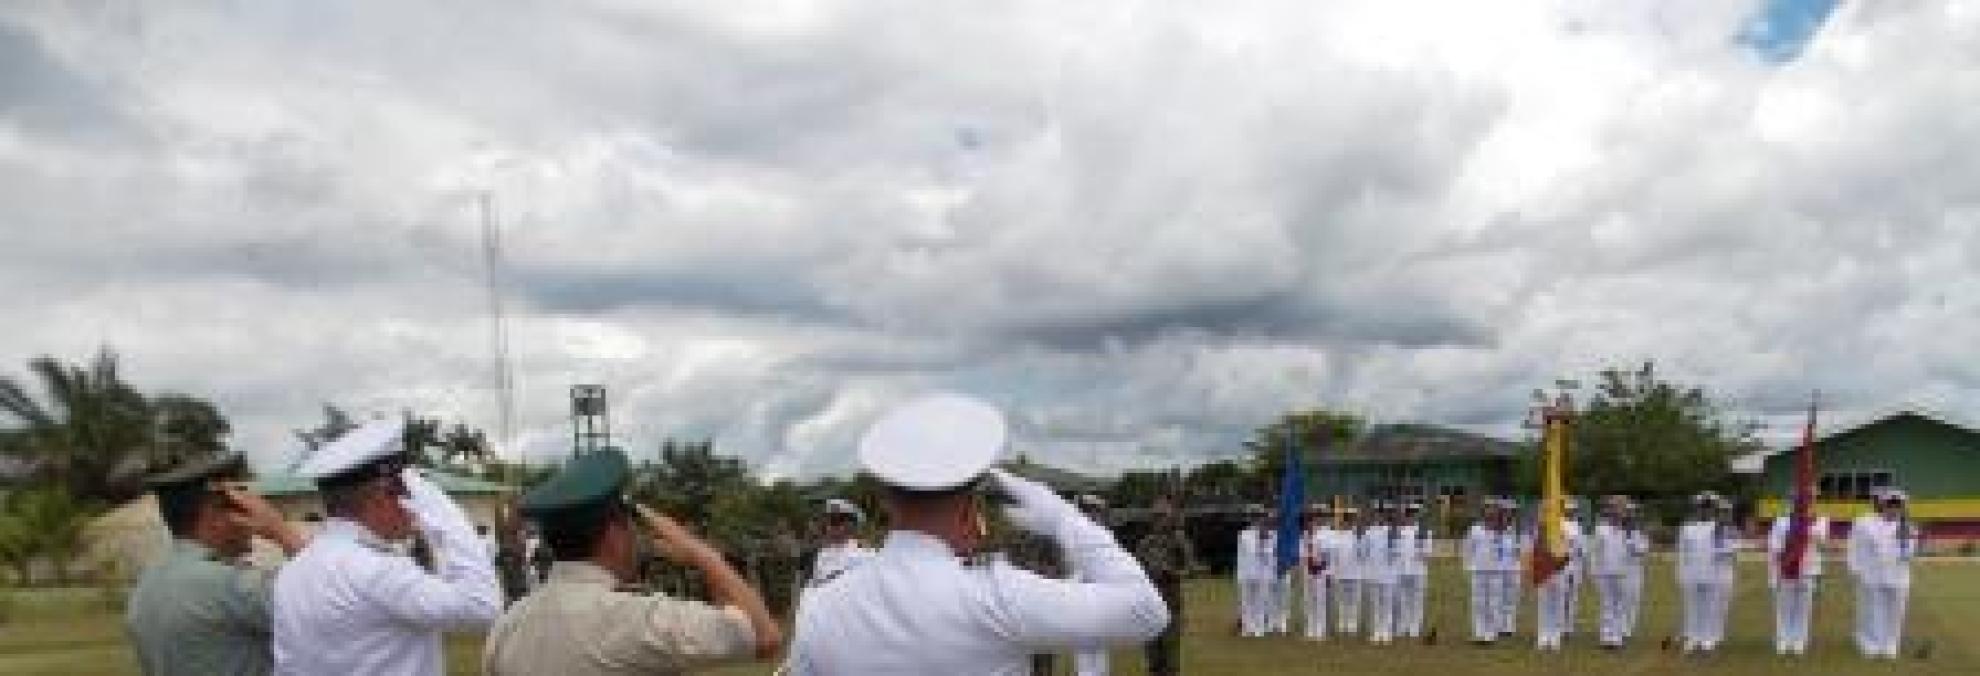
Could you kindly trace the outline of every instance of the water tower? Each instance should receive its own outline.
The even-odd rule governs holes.
[[[572,454],[577,455],[604,449],[611,445],[606,391],[603,385],[582,384],[572,386],[570,395],[573,432]]]

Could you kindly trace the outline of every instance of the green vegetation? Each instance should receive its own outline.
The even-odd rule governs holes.
[[[1268,674],[1467,674],[1518,676],[1540,673],[1721,674],[1792,674],[1803,676],[1862,674],[1969,674],[1980,668],[1980,564],[1956,561],[1922,563],[1917,572],[1907,631],[1908,654],[1929,642],[1931,655],[1923,660],[1910,655],[1900,662],[1871,662],[1857,658],[1849,638],[1850,592],[1833,577],[1820,596],[1812,655],[1799,659],[1779,658],[1771,653],[1772,610],[1759,562],[1744,566],[1733,607],[1730,640],[1720,655],[1696,660],[1661,650],[1656,643],[1675,630],[1677,609],[1668,566],[1660,564],[1652,573],[1642,635],[1635,646],[1617,654],[1595,650],[1586,632],[1593,609],[1593,595],[1584,597],[1584,629],[1561,654],[1539,654],[1530,648],[1530,635],[1515,645],[1480,648],[1465,643],[1466,599],[1453,563],[1444,561],[1437,572],[1431,599],[1431,623],[1443,638],[1435,645],[1398,644],[1381,648],[1337,637],[1321,644],[1292,638],[1241,639],[1234,636],[1235,610],[1229,580],[1201,579],[1189,586],[1184,672],[1201,676]],[[21,620],[0,630],[0,674],[126,674],[135,672],[116,616],[105,612],[89,590],[36,590],[15,601]],[[463,635],[448,642],[450,673],[471,674],[478,672],[478,639]],[[1116,674],[1142,674],[1138,651],[1116,651]],[[770,674],[764,665],[739,665],[714,672],[728,676]]]

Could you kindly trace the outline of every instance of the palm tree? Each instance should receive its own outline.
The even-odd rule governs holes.
[[[25,465],[30,474],[62,488],[81,501],[108,504],[121,502],[142,493],[141,477],[153,469],[175,461],[223,451],[230,425],[214,405],[187,395],[165,394],[152,399],[132,387],[121,378],[116,353],[105,347],[85,365],[69,365],[47,355],[30,360],[27,370],[39,384],[40,397],[27,384],[29,380],[0,376],[0,423],[13,422],[0,438],[0,452]]]

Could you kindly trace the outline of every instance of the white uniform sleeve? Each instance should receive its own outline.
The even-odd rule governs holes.
[[[1162,630],[1171,619],[1165,603],[1142,569],[1104,528],[1082,518],[1079,523],[1064,524],[1059,530],[1059,543],[1064,557],[1080,575],[1080,582],[1046,578],[1008,565],[992,566],[991,573],[997,579],[985,589],[999,597],[988,600],[1015,641],[1042,650],[1147,641]]]
[[[1846,568],[1853,574],[1860,576],[1864,575],[1868,569],[1870,526],[1866,519],[1859,518],[1853,524],[1848,537],[1846,557]]]
[[[379,569],[365,590],[377,603],[402,620],[421,626],[467,629],[489,625],[502,612],[502,596],[492,560],[485,555],[465,513],[435,485],[410,469],[404,477],[409,494],[405,501],[422,532],[435,551],[440,568],[437,575],[425,572],[408,559],[395,559]]]

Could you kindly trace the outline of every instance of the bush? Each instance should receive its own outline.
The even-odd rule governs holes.
[[[18,611],[18,603],[14,592],[8,589],[0,588],[0,626],[5,626],[14,620]]]
[[[117,615],[122,615],[126,608],[128,597],[128,593],[123,587],[112,584],[103,586],[97,588],[96,597],[98,607],[105,612]]]

